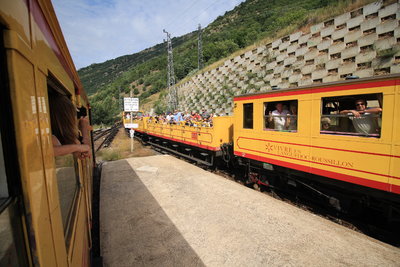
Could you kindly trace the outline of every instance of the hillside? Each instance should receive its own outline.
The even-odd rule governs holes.
[[[341,12],[350,6],[354,1],[316,0],[248,0],[232,10],[219,17],[203,30],[203,46],[204,62],[206,67],[211,64],[231,54],[265,38],[271,39],[279,35],[283,35],[282,31],[290,32],[324,19],[336,12]],[[148,97],[162,91],[166,86],[166,44],[159,44],[153,47],[132,55],[123,56],[100,64],[94,64],[78,71],[84,84],[90,95],[95,123],[111,123],[116,117],[120,110],[120,97],[128,95],[130,90],[145,103]],[[197,71],[197,32],[189,34],[173,39],[175,73],[177,82]],[[156,101],[155,106],[157,112],[165,111],[165,106],[162,101]],[[160,99],[164,96],[166,92],[161,92]],[[373,1],[356,1],[364,3]]]
[[[79,69],[78,72],[81,80],[85,88],[89,95],[91,95],[101,88],[111,83],[122,74],[127,71],[142,63],[147,61],[155,57],[162,55],[166,51],[165,44],[161,43],[134,54],[130,55],[126,55],[97,64],[92,64],[86,67]],[[183,36],[175,38],[174,43],[175,45],[179,45],[186,41],[192,34],[188,34]]]

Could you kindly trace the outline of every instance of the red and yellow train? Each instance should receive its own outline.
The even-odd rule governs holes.
[[[356,213],[367,207],[380,213],[384,213],[389,222],[399,222],[400,213],[400,75],[385,76],[343,81],[332,83],[280,90],[273,90],[268,92],[234,97],[234,117],[215,117],[214,127],[193,127],[182,125],[171,125],[148,122],[148,118],[138,121],[139,127],[136,132],[139,137],[159,147],[165,147],[171,152],[211,165],[224,162],[235,168],[245,182],[259,184],[272,188],[292,191],[303,190],[310,196],[325,200],[332,206],[339,210]],[[355,104],[365,105],[363,110]],[[279,105],[282,112],[276,113]],[[358,109],[358,116],[353,114]]]
[[[62,116],[54,113],[49,104],[49,95],[66,97],[75,107],[89,109],[89,104],[68,50],[50,0],[15,0],[1,1],[0,8],[0,65],[1,92],[0,103],[0,130],[1,134],[0,151],[0,266],[89,266],[91,262],[92,194],[92,178],[94,163],[94,158],[79,159],[71,154],[55,158],[52,141],[51,116]]]

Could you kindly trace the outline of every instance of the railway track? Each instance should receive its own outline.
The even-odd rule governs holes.
[[[96,152],[105,147],[111,146],[110,145],[114,139],[114,138],[118,132],[120,127],[121,127],[121,123],[116,123],[111,127],[106,129],[98,130],[93,133],[93,138],[95,142],[102,138],[103,138],[100,142],[95,151]]]

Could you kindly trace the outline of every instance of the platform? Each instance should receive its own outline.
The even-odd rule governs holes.
[[[104,163],[102,172],[101,185],[100,217],[101,247],[104,266],[283,266],[399,266],[400,258],[400,249],[383,243],[256,191],[245,187],[235,182],[211,173],[188,163],[167,155],[150,156]]]

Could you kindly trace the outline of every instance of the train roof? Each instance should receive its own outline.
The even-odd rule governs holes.
[[[346,80],[332,82],[326,83],[316,84],[291,88],[277,89],[259,93],[244,94],[240,95],[234,97],[234,101],[239,101],[259,98],[266,97],[270,95],[279,94],[298,91],[305,90],[305,89],[310,90],[314,90],[322,88],[340,86],[344,86],[354,84],[359,84],[365,82],[376,82],[384,80],[393,80],[397,78],[400,79],[400,73],[395,73],[397,74],[383,75],[364,78],[358,78]]]

